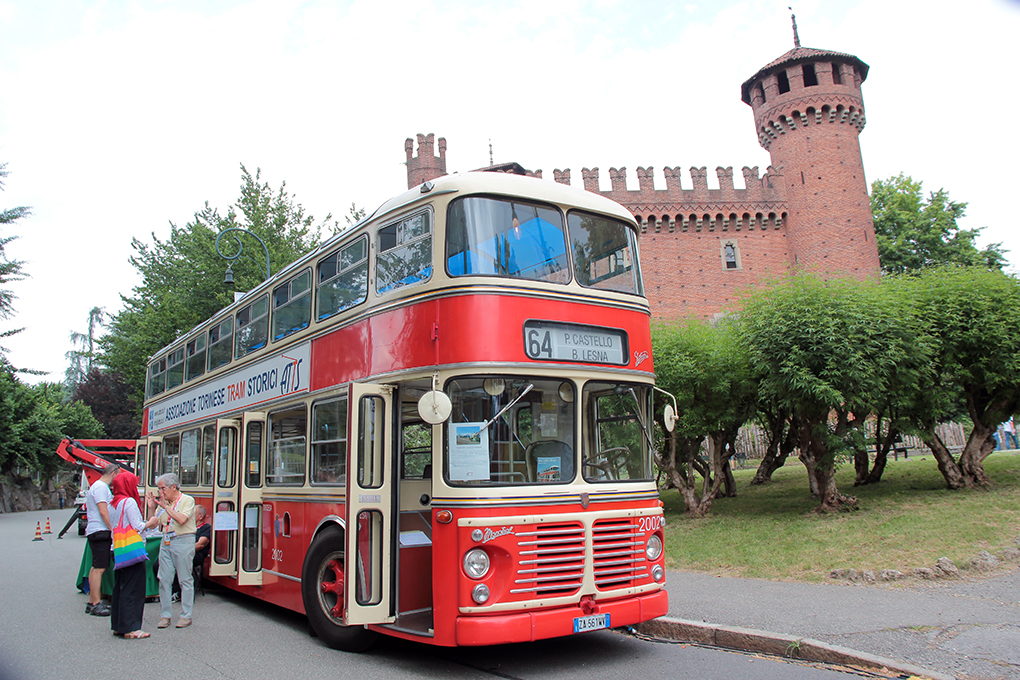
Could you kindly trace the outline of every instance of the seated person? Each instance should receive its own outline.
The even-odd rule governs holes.
[[[204,563],[210,552],[211,546],[212,527],[206,520],[207,516],[207,512],[204,506],[196,505],[196,533],[195,556],[193,565],[197,566]]]

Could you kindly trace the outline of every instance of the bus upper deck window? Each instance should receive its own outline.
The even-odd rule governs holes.
[[[308,327],[310,321],[311,303],[311,271],[307,269],[275,289],[273,296],[273,340],[276,341]]]
[[[321,260],[317,269],[316,320],[325,319],[364,302],[367,298],[368,280],[368,236],[363,236]]]
[[[572,211],[568,216],[568,221],[576,279],[582,286],[633,294],[644,295],[637,256],[637,237],[635,232],[623,222],[596,215]]]
[[[269,305],[268,294],[264,294],[245,307],[238,311],[236,315],[235,350],[235,357],[240,358],[266,346],[268,337],[269,311]]]
[[[210,329],[207,355],[208,361],[208,370],[213,370],[229,363],[232,357],[233,318],[229,317]]]
[[[206,369],[206,334],[201,334],[186,344],[185,382],[189,381],[202,375]]]
[[[380,228],[377,233],[378,243],[378,252],[376,269],[377,293],[383,294],[401,287],[425,281],[431,277],[432,261],[431,213],[422,212]]]
[[[517,201],[480,197],[469,197],[452,202],[448,215],[446,252],[447,268],[451,276],[485,275],[504,276],[560,283],[568,283],[570,276],[566,251],[566,238],[561,212],[554,208]]]

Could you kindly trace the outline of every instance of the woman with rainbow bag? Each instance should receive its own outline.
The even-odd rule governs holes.
[[[139,533],[146,527],[140,509],[140,500],[137,490],[139,479],[132,473],[123,471],[114,478],[112,485],[113,503],[111,510],[111,521],[113,525],[113,540],[115,579],[111,603],[111,625],[114,635],[130,639],[140,639],[150,637],[149,633],[141,630],[145,595],[148,560],[144,540]]]

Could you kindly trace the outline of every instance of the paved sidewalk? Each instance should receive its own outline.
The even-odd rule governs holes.
[[[891,661],[897,669],[928,677],[942,677],[1020,680],[1020,569],[1014,567],[1008,572],[981,580],[961,580],[890,585],[809,584],[765,581],[669,571],[666,582],[670,597],[670,615],[661,629],[646,627],[643,631],[683,639],[742,647],[761,652],[810,651],[805,638],[846,649],[852,659],[855,653],[866,666],[872,657]],[[755,631],[762,635],[734,635],[733,627]]]

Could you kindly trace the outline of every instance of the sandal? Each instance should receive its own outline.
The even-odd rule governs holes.
[[[122,635],[126,639],[141,639],[150,637],[150,633],[140,630],[132,632]]]

